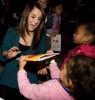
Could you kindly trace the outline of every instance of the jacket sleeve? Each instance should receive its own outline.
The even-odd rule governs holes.
[[[15,36],[14,37],[15,30],[11,28],[9,28],[6,33],[2,43],[2,45],[0,49],[0,59],[1,61],[5,61],[4,57],[2,56],[2,52],[5,51],[9,50],[11,47],[12,47]]]
[[[50,89],[49,82],[48,81],[42,84],[31,84],[28,79],[27,76],[27,74],[25,70],[19,70],[17,74],[18,78],[18,86],[21,94],[27,98],[33,100],[39,100],[40,98],[40,100],[44,98],[44,99],[48,99],[49,100],[50,96]]]

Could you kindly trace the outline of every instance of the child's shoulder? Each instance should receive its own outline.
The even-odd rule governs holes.
[[[80,46],[82,50],[83,49],[94,48],[95,48],[95,45],[84,44]]]
[[[95,59],[95,45],[84,44],[80,46],[80,51],[84,54],[90,57],[94,57]]]

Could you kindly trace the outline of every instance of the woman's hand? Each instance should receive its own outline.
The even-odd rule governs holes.
[[[44,68],[39,70],[38,69],[38,74],[43,75],[47,75],[48,73],[46,68]]]
[[[42,62],[42,64],[40,63],[41,68],[38,69],[38,74],[43,75],[47,75],[48,73],[46,66],[46,64],[45,66]],[[53,54],[54,53],[53,50],[49,50],[45,53],[48,54]]]
[[[10,59],[18,55],[20,52],[18,47],[13,47],[7,51],[4,51],[2,54],[3,56],[7,55],[8,59]]]

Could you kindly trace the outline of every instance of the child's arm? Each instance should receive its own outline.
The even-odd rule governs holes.
[[[45,82],[42,84],[32,84],[30,83],[28,78],[27,77],[27,73],[24,69],[24,67],[26,63],[25,59],[24,61],[25,57],[23,56],[22,55],[19,59],[19,70],[17,74],[18,78],[17,77],[18,82],[18,86],[21,94],[27,98],[33,100],[42,100],[43,98],[49,100],[51,95],[51,92],[55,83],[54,81],[49,81]],[[52,61],[50,65],[51,75],[54,76],[59,76],[58,73],[60,72],[58,68],[57,67],[57,63],[56,63]]]
[[[49,67],[51,76],[53,78],[59,78],[60,69],[58,67],[57,62],[56,64],[55,60],[51,60]]]
[[[20,69],[17,74],[18,78],[18,86],[21,94],[27,98],[31,100],[42,100],[44,97],[44,99],[48,99],[49,100],[50,96],[50,93],[51,85],[48,85],[51,83],[49,82],[48,81],[42,84],[31,84],[28,79],[27,76],[27,74],[25,70],[22,70]]]
[[[50,83],[48,82],[47,81],[45,85],[45,82],[43,86],[43,84],[36,85],[38,84],[32,84],[30,83],[28,78],[27,77],[27,73],[24,69],[24,67],[26,63],[25,59],[24,61],[25,57],[26,56],[22,56],[18,59],[19,61],[19,70],[17,74],[18,78],[18,86],[21,94],[27,98],[30,99],[36,100],[40,99],[41,100],[43,98],[47,98],[47,100],[50,96],[49,90],[51,89],[49,86]]]
[[[19,70],[17,74],[18,78],[17,77],[18,82],[18,86],[21,94],[27,98],[31,100],[42,100],[43,98],[49,100],[50,98],[50,92],[52,85],[53,87],[54,82],[50,81],[51,82],[48,81],[42,84],[31,84],[28,78],[27,77],[27,73],[24,69],[24,67],[26,63],[25,59],[24,61],[25,57],[23,56],[22,56],[18,59],[19,61]]]

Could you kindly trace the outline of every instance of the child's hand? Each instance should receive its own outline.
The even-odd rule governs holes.
[[[52,38],[52,35],[54,38],[57,34],[58,33],[54,32],[50,34]]]
[[[48,54],[53,54],[54,53],[53,50],[49,50],[45,53]]]
[[[44,69],[38,70],[38,74],[43,75],[47,75],[48,73],[46,68],[42,68]]]
[[[19,62],[19,70],[24,69],[25,64],[26,66],[25,56],[20,56],[22,57],[18,58]]]

